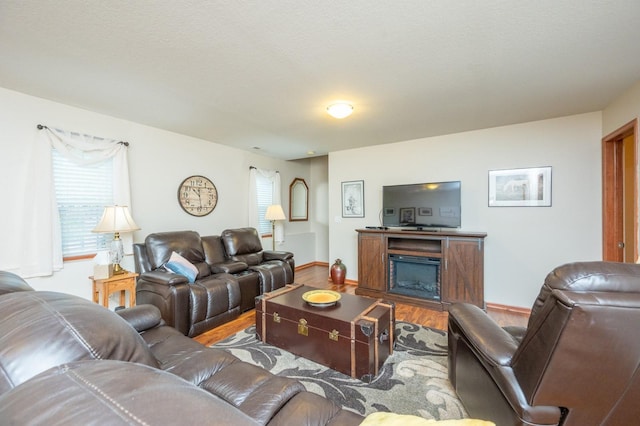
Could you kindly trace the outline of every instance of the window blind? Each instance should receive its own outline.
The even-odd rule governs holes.
[[[114,204],[113,197],[113,168],[112,159],[88,166],[80,166],[69,160],[52,148],[52,159],[55,194],[60,217],[62,240],[62,252],[64,257],[70,257],[95,253],[106,248],[114,236],[108,234],[99,234],[91,232],[100,220],[105,206]]]
[[[259,217],[259,227],[258,232],[262,235],[271,233],[272,229],[271,222],[264,218],[268,207],[272,204],[274,183],[273,180],[257,174],[256,184],[257,194],[257,201]]]

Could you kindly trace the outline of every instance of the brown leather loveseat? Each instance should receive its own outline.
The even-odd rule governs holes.
[[[0,278],[0,423],[27,425],[159,425],[170,424],[193,425],[358,425],[362,420],[361,416],[342,409],[323,397],[306,391],[300,383],[292,379],[276,376],[261,368],[241,361],[226,351],[205,347],[164,324],[156,307],[142,304],[116,313],[85,299],[57,292],[35,291],[14,275],[4,273]]]
[[[202,237],[195,231],[183,231],[154,233],[147,236],[144,243],[134,244],[135,271],[139,274],[136,290],[137,304],[153,304],[160,310],[163,320],[187,336],[195,336],[236,318],[242,312],[255,307],[255,298],[266,291],[271,291],[293,282],[293,253],[282,251],[263,251],[256,229],[243,228],[235,230],[225,230],[221,236]],[[198,269],[193,283],[185,276],[168,270],[166,266],[173,253],[177,253]]]
[[[568,426],[637,424],[640,415],[640,265],[602,262],[578,262],[558,267],[548,275],[534,304],[527,328],[509,327],[501,328],[480,309],[470,304],[455,304],[449,308],[449,378],[470,416],[490,420],[499,425],[559,425]]]

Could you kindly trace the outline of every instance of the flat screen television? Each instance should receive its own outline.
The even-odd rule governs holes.
[[[403,227],[415,229],[430,228],[461,228],[461,181],[450,181],[448,182],[436,182],[387,186],[383,186],[383,196],[382,225],[388,227]]]

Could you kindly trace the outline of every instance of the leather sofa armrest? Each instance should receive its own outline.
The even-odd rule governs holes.
[[[308,425],[312,424],[316,425],[335,426],[355,426],[359,425],[363,422],[364,418],[360,415],[342,408],[330,400],[319,395],[308,391],[304,391],[296,394],[278,411],[268,425],[289,425],[293,424]],[[317,419],[317,422],[311,423],[310,419]],[[393,423],[398,426],[401,423]],[[387,424],[385,423],[378,423],[381,425]]]
[[[290,378],[274,375],[262,368],[245,362],[237,362],[226,366],[199,385],[202,388],[222,399],[229,402],[261,424],[267,424],[272,417],[293,397],[297,394],[306,390],[300,382]],[[309,424],[305,421],[294,421],[288,424]]]
[[[518,346],[516,339],[503,329],[488,316],[485,312],[475,305],[463,303],[453,304],[449,309],[449,321],[457,323],[457,328],[471,346],[473,346],[477,353],[481,354],[486,361],[494,365],[505,366],[509,366],[513,356]]]
[[[213,273],[222,273],[235,274],[244,271],[248,269],[248,264],[244,262],[238,261],[225,261],[227,262],[210,265],[211,271]]]
[[[274,251],[266,250],[264,251],[263,252],[263,258],[265,261],[272,260],[279,260],[284,261],[293,258],[293,253],[284,251]]]
[[[159,284],[164,284],[170,286],[184,283],[188,283],[188,279],[185,276],[173,273],[155,270],[150,272],[144,273],[140,275],[140,278],[152,283]]]
[[[145,304],[118,310],[115,312],[124,319],[138,332],[149,330],[163,324],[160,311],[156,306],[148,304]]]

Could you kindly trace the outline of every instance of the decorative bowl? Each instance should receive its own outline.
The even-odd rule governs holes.
[[[330,290],[319,290],[306,291],[302,296],[302,299],[310,305],[316,307],[327,307],[335,305],[339,301],[341,297],[340,293]]]

